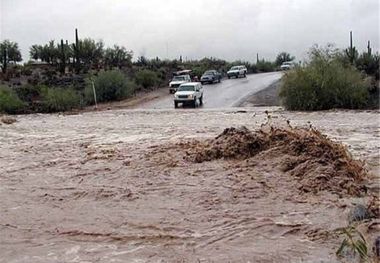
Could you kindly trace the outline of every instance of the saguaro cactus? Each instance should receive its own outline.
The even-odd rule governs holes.
[[[80,45],[78,35],[78,31],[79,30],[75,29],[75,44],[73,44],[74,56],[73,64],[74,64],[75,69],[76,73],[79,73],[80,71]]]
[[[5,73],[7,69],[7,51],[5,47],[3,50],[3,54],[1,54],[2,69],[3,73]]]
[[[353,45],[353,35],[351,30],[350,32],[350,46],[349,48],[345,50],[347,56],[351,64],[355,64],[354,63],[358,55],[358,53],[356,49]]]
[[[64,44],[63,39],[61,39],[60,50],[60,70],[62,74],[65,73],[66,63],[66,56],[65,52],[66,48]]]
[[[370,47],[370,41],[368,41],[367,52],[370,57],[372,53],[371,45]]]

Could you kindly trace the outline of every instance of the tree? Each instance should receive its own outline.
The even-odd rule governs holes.
[[[133,57],[133,52],[131,51],[127,51],[125,47],[121,47],[116,45],[115,44],[113,48],[107,48],[104,55],[105,63],[109,68],[116,67],[117,67],[121,68],[122,66],[131,65],[132,55]]]
[[[290,55],[290,54],[286,52],[282,52],[277,55],[276,60],[275,62],[277,66],[283,65],[282,64],[283,62],[292,61],[296,58],[295,57]]]
[[[80,45],[79,54],[80,60],[84,63],[87,68],[91,68],[94,64],[97,68],[98,67],[101,60],[102,60],[104,53],[104,44],[102,41],[94,42],[96,41],[90,38],[86,38],[82,40],[79,40],[79,47]]]
[[[40,45],[32,45],[30,48],[29,53],[31,58],[35,60],[41,59],[42,51],[43,47]]]
[[[48,44],[42,45],[32,45],[29,51],[30,57],[36,60],[40,59],[42,61],[51,64],[56,64],[59,57],[59,50],[58,45],[56,46],[54,40],[50,40]]]
[[[0,59],[1,64],[2,72],[5,73],[7,69],[7,66],[9,62],[14,62],[14,63],[22,61],[22,57],[17,43],[9,40],[5,40],[2,42],[0,42],[0,51],[1,61]]]
[[[59,51],[55,44],[55,42],[56,41],[52,40],[47,44],[46,43],[42,50],[42,60],[45,61],[50,64],[57,64],[57,62],[59,55]]]

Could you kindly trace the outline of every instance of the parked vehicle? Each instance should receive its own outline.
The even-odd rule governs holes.
[[[281,66],[281,70],[289,70],[294,68],[295,67],[295,63],[291,61],[286,61],[288,62],[283,62]]]
[[[244,66],[234,66],[227,72],[227,76],[230,80],[231,77],[234,77],[239,78],[241,76],[246,77],[247,72],[247,68]]]
[[[177,75],[179,76],[174,76],[170,83],[169,84],[169,89],[170,93],[174,93],[176,92],[178,87],[182,84],[191,82],[191,78],[190,75]]]
[[[188,104],[195,108],[197,105],[197,101],[199,101],[199,105],[203,105],[203,89],[202,85],[198,82],[190,82],[192,83],[181,84],[174,95],[174,107],[177,108],[180,103],[183,105]]]
[[[216,82],[220,83],[221,82],[222,74],[215,70],[207,70],[201,77],[201,83],[202,85],[206,83],[211,83],[211,84]]]
[[[192,74],[192,70],[183,70],[175,72],[174,71],[173,76],[190,75]]]

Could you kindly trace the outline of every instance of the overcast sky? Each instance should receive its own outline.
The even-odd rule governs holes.
[[[379,50],[379,0],[186,0],[54,0],[0,0],[0,38],[18,42],[25,60],[29,59],[29,47],[33,44],[43,44],[52,39],[58,40],[62,38],[71,42],[75,40],[74,29],[78,28],[80,38],[87,37],[103,40],[107,46],[118,44],[134,51],[134,57],[144,55],[148,57],[175,58],[181,55],[185,58],[219,57],[229,60],[241,59],[255,62],[257,52],[261,58],[274,59],[278,52],[286,51],[302,59],[310,47],[316,43],[322,45],[333,43],[342,48],[349,44],[349,30],[353,31],[355,45],[361,50],[366,48],[367,40],[371,40],[373,49]]]

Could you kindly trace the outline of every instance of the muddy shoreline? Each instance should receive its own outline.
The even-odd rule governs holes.
[[[264,262],[337,262],[335,251],[341,240],[335,236],[335,230],[347,225],[347,214],[354,204],[367,202],[367,197],[340,196],[329,192],[305,196],[297,191],[296,182],[282,173],[277,159],[263,158],[259,155],[247,161],[218,160],[202,163],[187,162],[184,158],[186,146],[178,148],[184,141],[212,139],[228,127],[246,126],[250,129],[258,129],[266,120],[268,110],[272,122],[284,125],[288,119],[293,126],[316,127],[334,140],[341,141],[349,148],[355,158],[366,160],[368,168],[373,175],[379,174],[379,136],[378,111],[358,111],[288,112],[276,107],[208,110],[188,110],[179,114],[174,110],[116,110],[82,113],[76,115],[40,114],[16,116],[17,122],[0,126],[0,173],[1,183],[0,246],[1,262],[155,262],[159,261],[170,262],[245,262],[249,260]],[[378,178],[374,177],[368,183],[375,192]]]

